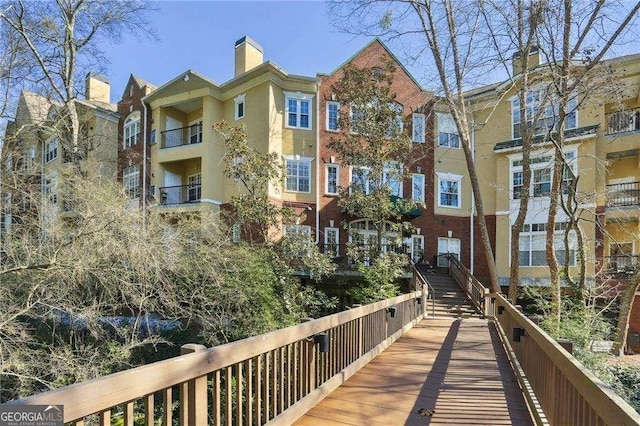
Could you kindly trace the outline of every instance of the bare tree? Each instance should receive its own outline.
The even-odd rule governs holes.
[[[11,0],[0,5],[0,19],[2,30],[17,47],[26,63],[20,76],[22,86],[29,85],[39,93],[62,105],[66,114],[64,137],[60,139],[68,152],[79,158],[79,144],[81,125],[75,103],[82,82],[78,77],[90,70],[98,71],[108,62],[100,49],[100,44],[106,42],[118,42],[124,34],[152,34],[145,16],[154,9],[149,3],[142,1],[80,0],[62,0],[38,2],[19,0]]]

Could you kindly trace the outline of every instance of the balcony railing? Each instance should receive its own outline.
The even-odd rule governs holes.
[[[381,253],[393,253],[404,254],[412,258],[409,260],[413,263],[418,263],[422,261],[424,256],[423,250],[414,250],[413,257],[410,245],[400,244],[383,244],[380,246],[376,244],[365,244],[350,243],[346,244],[324,244],[321,248],[323,252],[332,256],[338,264],[348,268],[355,268],[357,265],[357,261],[361,261],[366,265],[371,265],[373,260]]]
[[[619,207],[640,205],[640,182],[632,182],[626,183],[608,185],[606,187],[607,200],[606,205],[608,207]]]
[[[168,130],[161,132],[161,149],[176,147],[187,145],[197,144],[202,142],[202,124],[201,123],[185,127]]]
[[[606,269],[611,273],[615,273],[632,274],[639,270],[640,270],[640,255],[628,255],[620,254],[622,255],[606,256],[605,261]]]
[[[614,112],[607,114],[607,123],[606,134],[611,135],[628,132],[640,131],[640,108],[634,108],[622,111]]]
[[[165,187],[161,187],[159,191],[160,196],[159,200],[161,205],[172,205],[192,203],[196,203],[200,202],[202,184],[192,184],[190,185],[171,186]]]

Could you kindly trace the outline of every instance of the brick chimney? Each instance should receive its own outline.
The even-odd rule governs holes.
[[[235,77],[258,66],[263,63],[263,49],[256,41],[247,36],[245,36],[235,42]]]
[[[103,75],[93,72],[89,72],[86,77],[85,84],[85,99],[93,101],[98,101],[106,103],[110,103],[110,84],[108,79]]]

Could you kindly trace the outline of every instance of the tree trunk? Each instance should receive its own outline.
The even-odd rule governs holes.
[[[620,356],[625,353],[628,330],[628,326],[631,314],[631,312],[636,292],[640,286],[640,275],[637,275],[633,281],[627,288],[620,303],[620,308],[617,323],[617,331],[613,346],[611,351],[613,355]]]

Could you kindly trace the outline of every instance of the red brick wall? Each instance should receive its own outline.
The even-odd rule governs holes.
[[[132,76],[131,76],[125,88],[122,98],[118,103],[117,108],[120,118],[118,126],[118,180],[122,183],[122,171],[131,165],[138,164],[141,175],[142,176],[143,166],[142,168],[144,149],[143,141],[144,133],[144,126],[145,120],[142,99],[146,94],[146,86],[140,88]],[[139,142],[136,146],[125,149],[123,144],[124,124],[127,117],[134,111],[139,111],[141,116]],[[146,120],[147,124],[147,170],[146,183],[147,193],[149,189],[151,169],[150,152],[149,144],[151,139],[151,109],[148,107]],[[141,186],[139,190],[142,197],[142,179],[140,182]],[[130,88],[134,88],[130,96]]]

